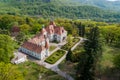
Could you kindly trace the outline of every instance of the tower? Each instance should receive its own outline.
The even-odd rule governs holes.
[[[41,33],[45,36],[47,36],[47,32],[45,28],[44,29],[44,25],[43,24]]]
[[[46,56],[49,56],[49,40],[46,36],[45,39],[45,44],[46,52]]]

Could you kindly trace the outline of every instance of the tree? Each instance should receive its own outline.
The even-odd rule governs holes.
[[[9,31],[10,27],[10,25],[13,21],[14,22],[13,16],[12,16],[4,15],[6,16],[2,16],[2,18],[0,20],[0,28],[3,29],[8,29]]]
[[[24,24],[20,26],[20,31],[26,34],[28,34],[28,33],[31,29],[31,28],[28,24]]]
[[[14,46],[14,42],[13,41],[9,36],[0,34],[0,63],[2,61],[6,63],[10,61],[10,60],[13,56]]]
[[[26,23],[27,24],[31,26],[33,26],[34,20],[34,19],[30,17],[26,17],[26,21],[25,19]]]
[[[85,33],[85,25],[81,25],[83,24],[81,22],[78,27],[79,31],[79,36],[84,37]]]
[[[115,56],[113,62],[116,68],[120,69],[120,54],[119,54]]]
[[[68,46],[71,47],[73,37],[72,39],[72,35],[68,35],[67,39],[68,43]]]
[[[11,63],[5,64],[7,63],[0,62],[0,80],[24,80],[23,77],[23,76],[17,68],[17,67],[10,64]]]
[[[80,77],[81,77],[81,75],[86,75],[84,74],[85,71],[84,70],[85,70],[85,66],[86,66],[87,58],[88,56],[85,53],[81,53],[79,56],[81,57],[79,58],[79,62],[77,66],[77,71],[76,74],[78,75],[76,76],[76,80],[82,80]],[[84,80],[84,79],[83,80]]]
[[[67,55],[66,56],[66,61],[72,61],[72,54],[73,56],[71,49],[71,47],[68,51]]]
[[[0,34],[3,34],[10,35],[10,32],[9,31],[4,29],[0,29]]]
[[[106,43],[109,44],[114,44],[112,43],[117,44],[119,42],[120,34],[120,27],[117,27],[113,25],[111,27],[110,25],[108,26],[100,27],[100,29],[102,36],[105,40]]]
[[[102,51],[101,44],[99,38],[100,38],[99,33],[99,28],[97,27],[93,27],[88,34],[87,37],[88,40],[85,41],[84,50],[85,50],[83,59],[86,60],[82,62],[84,65],[81,64],[81,61],[79,61],[78,70],[77,75],[81,75],[76,77],[78,78],[76,79],[83,80],[95,80],[95,72],[96,64],[99,59],[100,54],[101,56]],[[82,70],[81,71],[79,70],[81,66],[82,66]]]
[[[34,26],[32,28],[32,32],[35,33],[40,32],[40,29],[42,29],[42,25],[38,24],[39,23],[34,23]]]
[[[27,38],[25,34],[26,33],[20,32],[16,37],[17,43],[20,44],[25,41],[27,40]]]

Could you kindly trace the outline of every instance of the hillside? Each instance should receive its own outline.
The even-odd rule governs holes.
[[[104,19],[106,21],[110,20],[116,22],[120,21],[120,14],[118,13],[107,11],[105,11],[97,7],[86,5],[82,5],[81,3],[81,5],[78,3],[73,3],[72,1],[66,0],[65,1],[59,0],[11,0],[7,1],[5,0],[1,0],[0,3],[0,14],[6,14],[19,15],[23,15],[38,16],[46,18],[49,18],[54,16],[55,17],[71,18],[74,19],[87,19],[102,20]],[[79,4],[79,6],[77,5]]]
[[[111,0],[75,0],[72,2],[76,2],[79,3],[83,5],[90,5],[98,7],[106,10],[119,11],[120,11],[120,0],[115,1]],[[72,0],[71,0],[71,1],[72,1]]]

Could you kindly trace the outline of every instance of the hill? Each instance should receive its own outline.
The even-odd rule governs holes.
[[[116,22],[120,21],[120,14],[118,13],[103,10],[97,7],[86,5],[82,5],[82,4],[80,5],[79,3],[75,3],[71,1],[67,0],[61,1],[63,0],[11,0],[7,1],[5,0],[1,0],[0,3],[1,4],[0,7],[1,11],[0,9],[0,14],[4,14],[19,15],[23,15],[38,16],[46,18],[55,17],[59,17],[75,19],[86,19],[103,20],[103,18],[106,22],[106,20],[109,21],[115,21],[113,22],[118,21]],[[77,0],[79,1],[81,0]]]
[[[106,10],[119,11],[120,11],[120,0],[113,0],[115,1],[111,0],[73,0],[75,1],[72,0],[71,1],[79,3],[83,5],[90,5],[98,7]]]

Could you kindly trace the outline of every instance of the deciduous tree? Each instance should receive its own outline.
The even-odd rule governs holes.
[[[11,63],[6,64],[2,62],[0,62],[0,80],[24,80],[23,77],[23,76],[17,68],[17,67],[10,64]]]
[[[9,62],[10,60],[13,56],[14,46],[14,42],[13,41],[9,36],[0,34],[0,63],[1,61],[5,62]]]

